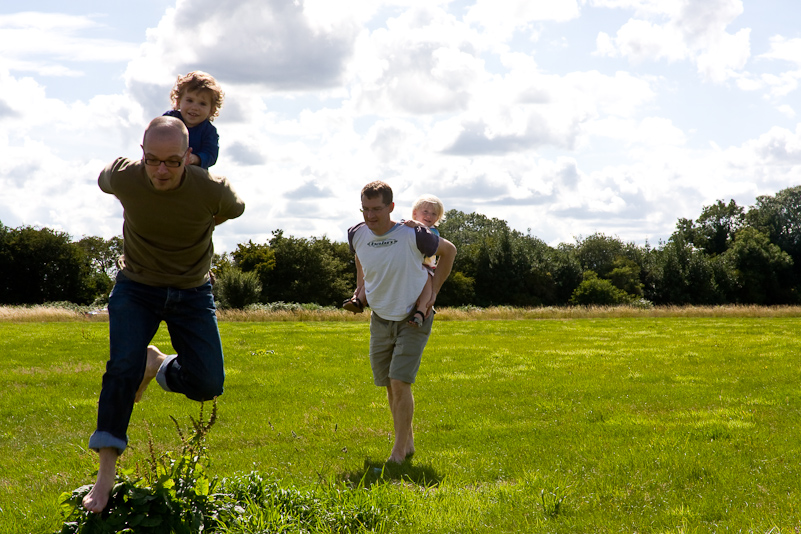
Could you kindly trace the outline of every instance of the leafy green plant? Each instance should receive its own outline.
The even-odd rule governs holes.
[[[91,485],[82,486],[70,493],[63,493],[60,499],[64,521],[60,534],[151,533],[165,533],[186,534],[203,532],[213,522],[225,500],[213,494],[217,481],[208,477],[206,470],[209,461],[204,444],[205,439],[217,418],[216,398],[208,421],[204,421],[202,403],[198,420],[190,418],[194,432],[187,436],[175,418],[171,418],[175,424],[182,443],[181,453],[168,452],[159,457],[154,450],[152,439],[149,439],[150,455],[143,476],[132,470],[119,470],[107,508],[100,514],[94,514],[85,510],[81,504],[84,497],[92,489]]]

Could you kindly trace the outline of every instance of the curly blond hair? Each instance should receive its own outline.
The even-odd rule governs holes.
[[[187,92],[209,91],[211,95],[211,111],[208,119],[212,121],[218,116],[224,100],[224,92],[214,77],[207,73],[202,71],[193,71],[183,76],[179,75],[173,88],[170,93],[173,109],[178,110],[180,101],[184,94]]]

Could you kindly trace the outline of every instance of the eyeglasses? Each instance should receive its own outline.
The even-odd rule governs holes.
[[[384,207],[370,208],[361,208],[360,211],[361,212],[368,215],[372,213],[374,214],[378,214],[379,213],[388,207],[389,206],[382,206]]]
[[[157,167],[163,162],[166,167],[171,168],[178,168],[183,164],[183,160],[178,161],[172,160],[161,160],[153,158],[144,158],[145,165]]]
[[[163,160],[152,158],[145,157],[144,161],[146,165],[151,166],[158,167],[162,163],[169,168],[177,168],[181,166],[184,162],[184,158],[186,154],[186,150],[179,160]]]

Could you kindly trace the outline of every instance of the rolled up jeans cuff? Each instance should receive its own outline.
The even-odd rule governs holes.
[[[98,453],[101,448],[116,448],[119,455],[127,448],[127,435],[124,440],[116,437],[109,433],[104,431],[95,431],[90,438],[88,447]]]
[[[164,360],[160,366],[156,376],[156,381],[165,391],[169,392],[173,392],[168,386],[166,373],[168,368],[170,364],[178,355],[167,355]]]

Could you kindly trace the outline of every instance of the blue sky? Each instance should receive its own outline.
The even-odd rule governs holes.
[[[801,30],[798,26],[801,6],[796,0],[459,0],[358,0],[335,2],[324,0],[141,0],[137,3],[35,1],[0,4],[0,221],[7,226],[48,226],[73,235],[120,235],[123,211],[116,200],[97,189],[97,173],[116,156],[139,158],[141,133],[149,120],[169,109],[169,91],[177,75],[197,69],[216,75],[227,96],[216,125],[221,135],[221,156],[211,172],[229,177],[248,205],[244,216],[217,229],[216,250],[231,251],[239,242],[266,242],[277,228],[289,235],[345,239],[345,230],[360,219],[358,191],[374,178],[389,181],[396,193],[396,218],[408,217],[412,201],[422,193],[435,193],[450,208],[496,217],[553,245],[598,232],[643,244],[669,238],[679,217],[694,218],[718,199],[750,207],[758,195],[770,195],[801,182]]]

